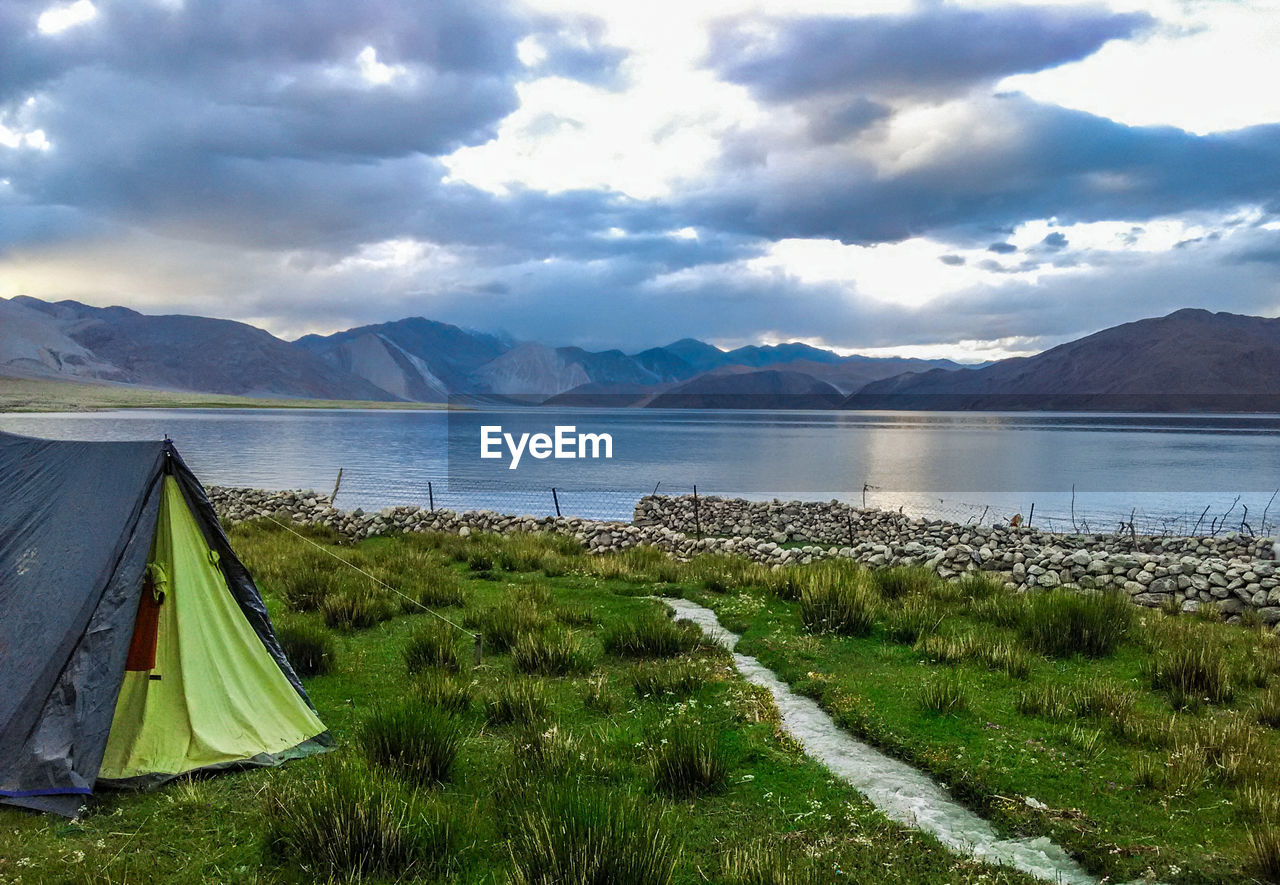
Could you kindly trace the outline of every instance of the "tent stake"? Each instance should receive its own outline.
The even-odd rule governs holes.
[[[483,638],[481,632],[474,634],[474,646],[473,657],[474,667],[478,668],[481,664],[483,647]]]
[[[333,491],[330,497],[330,502],[332,506],[335,503],[337,494],[338,494],[343,473],[343,470],[340,466]]]

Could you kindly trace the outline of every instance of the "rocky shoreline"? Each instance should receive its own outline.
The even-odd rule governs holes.
[[[595,554],[651,544],[681,558],[711,552],[743,555],[769,565],[803,563],[831,556],[850,557],[869,566],[921,565],[951,579],[977,569],[993,573],[1018,590],[1058,587],[1124,590],[1135,604],[1151,607],[1175,604],[1188,612],[1213,603],[1229,621],[1252,609],[1268,625],[1280,624],[1280,563],[1276,562],[1275,540],[1227,533],[1220,537],[1164,537],[1136,535],[1063,535],[1025,527],[964,525],[830,502],[763,502],[707,497],[648,496],[638,501],[632,523],[597,521],[583,518],[518,516],[485,511],[430,510],[413,506],[388,507],[376,513],[337,510],[326,496],[315,492],[210,487],[209,496],[221,518],[232,523],[265,516],[332,528],[352,540],[406,531],[474,532],[550,531],[574,537]]]

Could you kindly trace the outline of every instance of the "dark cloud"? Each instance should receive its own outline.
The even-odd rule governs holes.
[[[1067,247],[1069,243],[1067,237],[1059,231],[1055,231],[1048,234],[1044,237],[1039,245],[1041,249],[1049,251],[1055,251],[1063,249]]]
[[[962,256],[951,254],[947,254],[940,256],[939,260],[944,264],[951,266],[962,266],[966,263],[966,259]]]
[[[1237,131],[1199,136],[1169,127],[1131,127],[1083,112],[1041,104],[1019,94],[972,101],[967,111],[975,125],[954,122],[944,150],[932,151],[914,163],[884,171],[873,158],[876,149],[863,152],[857,142],[824,147],[796,143],[793,137],[766,130],[738,135],[743,142],[753,143],[757,161],[749,165],[725,161],[720,174],[685,196],[685,206],[700,222],[767,238],[821,237],[862,244],[900,240],[927,233],[945,232],[957,241],[1033,219],[1056,217],[1063,224],[1120,218],[1141,220],[1196,210],[1227,211],[1242,204],[1253,204],[1280,190],[1280,125],[1265,125]]]
[[[1009,254],[1017,252],[1017,247],[1010,243],[1006,242],[995,242],[987,246],[987,251],[999,254]]]
[[[726,21],[714,29],[707,64],[727,79],[748,86],[758,96],[770,102],[788,102],[828,93],[938,97],[962,93],[979,83],[991,83],[1007,75],[1040,70],[1086,57],[1110,40],[1129,37],[1154,23],[1148,14],[1115,14],[1101,7],[1062,9],[1010,6],[968,11],[944,4],[927,4],[905,14],[852,17],[817,17],[768,20],[763,36],[759,19]]]
[[[842,141],[889,117],[892,112],[890,108],[861,96],[833,102],[817,102],[807,108],[805,113],[808,120],[808,132],[813,141],[819,144],[825,144]]]
[[[535,40],[547,56],[532,67],[533,72],[541,76],[552,75],[572,79],[614,91],[623,88],[627,82],[620,66],[628,55],[624,49],[607,43],[602,22],[586,15],[546,19]]]

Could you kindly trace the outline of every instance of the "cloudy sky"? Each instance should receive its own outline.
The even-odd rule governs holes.
[[[534,0],[520,5],[486,0],[311,0],[287,4],[230,0],[3,0],[0,4],[0,298],[21,294],[247,320],[288,338],[415,314],[556,344],[637,349],[690,335],[725,345],[798,339],[854,352],[983,358],[1033,351],[1107,326],[1188,306],[1276,316],[1280,305],[1280,0],[1051,3],[792,0]]]

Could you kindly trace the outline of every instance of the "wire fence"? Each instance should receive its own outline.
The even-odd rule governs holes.
[[[637,502],[646,495],[699,495],[756,500],[838,501],[857,507],[896,511],[914,517],[941,520],[961,525],[1007,525],[1014,521],[1055,533],[1166,536],[1219,536],[1230,532],[1261,537],[1276,532],[1280,518],[1279,498],[1254,498],[1252,508],[1237,495],[1224,495],[1186,507],[1154,506],[1113,500],[1102,503],[1061,493],[1040,497],[1029,495],[1020,500],[1005,494],[993,494],[990,500],[967,500],[953,497],[894,492],[868,484],[856,489],[804,495],[737,491],[657,481],[625,487],[605,487],[581,484],[556,484],[452,477],[390,477],[383,471],[356,468],[342,471],[334,484],[335,504],[345,510],[375,511],[389,506],[404,505],[459,511],[487,510],[518,515],[580,517],[598,520],[631,522]]]

